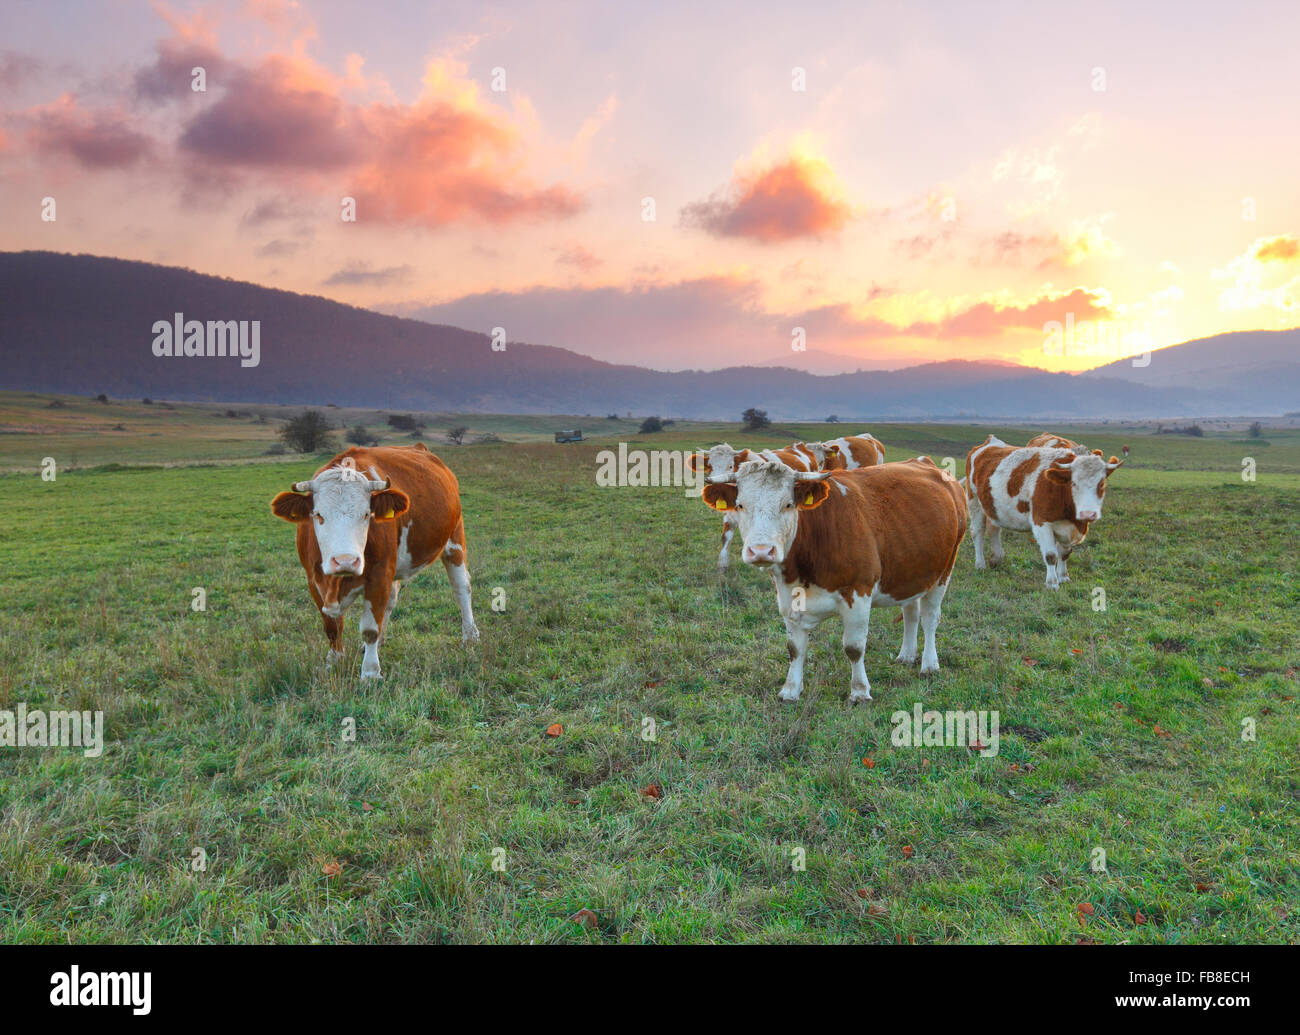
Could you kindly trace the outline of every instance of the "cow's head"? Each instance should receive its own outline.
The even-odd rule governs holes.
[[[827,472],[797,472],[779,462],[753,460],[742,464],[730,480],[706,484],[702,494],[703,501],[715,510],[734,511],[744,547],[742,557],[746,563],[763,566],[783,563],[794,541],[801,511],[814,509],[824,502],[830,491]]]
[[[1107,461],[1099,449],[1091,452],[1073,452],[1066,456],[1053,459],[1043,476],[1060,486],[1068,485],[1073,503],[1076,519],[1080,521],[1095,521],[1100,519],[1102,511],[1102,502],[1106,489],[1106,479],[1116,468],[1126,462],[1113,456]]]
[[[294,523],[310,522],[321,552],[321,568],[324,575],[359,575],[363,573],[365,548],[371,521],[392,521],[410,507],[410,501],[404,492],[391,488],[388,479],[374,479],[357,469],[351,458],[345,458],[340,464],[321,472],[309,481],[295,483],[292,490],[279,493],[271,503],[272,513],[281,518]]]
[[[847,469],[848,461],[840,445],[833,442],[811,443],[809,447],[817,458],[819,470],[827,471]]]
[[[747,449],[736,450],[728,444],[724,443],[712,447],[706,450],[693,453],[688,459],[688,465],[692,471],[703,473],[707,482],[722,482],[731,479],[741,464],[749,460],[751,452]]]

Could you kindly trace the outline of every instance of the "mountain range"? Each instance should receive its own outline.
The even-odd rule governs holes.
[[[1145,368],[1124,359],[1074,376],[994,361],[945,361],[890,371],[864,371],[823,375],[764,362],[719,370],[670,372],[603,362],[558,346],[494,342],[486,335],[173,267],[107,257],[28,251],[0,253],[0,389],[165,399],[350,405],[461,412],[594,414],[630,413],[690,418],[729,418],[754,405],[778,419],[854,419],[954,417],[1111,419],[1273,415],[1300,410],[1300,329],[1222,334],[1156,351]],[[155,356],[155,324],[172,322],[178,312],[187,320],[260,321],[260,359],[255,367],[226,356]],[[813,358],[832,367],[846,357]]]

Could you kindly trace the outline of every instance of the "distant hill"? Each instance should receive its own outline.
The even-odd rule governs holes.
[[[1293,412],[1300,410],[1300,328],[1276,331],[1251,331],[1220,334],[1152,352],[1148,366],[1136,367],[1127,359],[1102,366],[1080,375],[1089,378],[1116,378],[1140,385],[1164,389],[1191,389],[1211,395],[1220,401],[1221,410],[1244,414]]]
[[[640,414],[703,418],[733,417],[750,405],[766,409],[775,418],[918,418],[922,417],[1097,418],[1266,414],[1298,409],[1295,375],[1268,364],[1253,396],[1242,394],[1249,377],[1221,392],[1213,383],[1167,383],[1135,377],[1122,363],[1077,377],[991,362],[940,362],[898,370],[821,376],[781,367],[740,367],[715,371],[665,372],[602,362],[566,349],[512,342],[497,352],[486,335],[377,313],[335,302],[171,267],[102,257],[41,252],[0,253],[0,388],[195,400],[355,405],[469,412]],[[169,321],[177,311],[197,320],[260,320],[261,364],[246,368],[231,358],[159,358],[151,351],[155,321]],[[1149,370],[1171,369],[1181,346],[1156,354]]]

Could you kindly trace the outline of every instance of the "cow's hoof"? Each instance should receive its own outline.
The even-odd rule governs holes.
[[[327,652],[325,663],[327,671],[333,669],[335,665],[342,661],[344,657],[344,652],[331,649]]]
[[[909,665],[915,664],[917,660],[917,655],[915,654],[907,655],[901,652],[893,658],[897,662]]]
[[[362,671],[359,678],[363,681],[370,680],[379,680],[383,678],[381,670],[376,670],[372,671]]]
[[[988,566],[987,562],[983,563],[977,562],[975,564],[975,570],[982,571],[987,570]]]
[[[935,674],[940,671],[940,667],[937,661],[930,663],[923,663],[920,670],[920,674],[926,676]]]
[[[1003,563],[1004,557],[995,557],[989,559],[987,563],[989,568],[997,568]]]
[[[479,631],[476,626],[463,631],[462,636],[462,644],[467,645],[479,642],[480,638]]]
[[[848,698],[849,705],[855,705],[868,702],[872,700],[869,690],[852,690]]]
[[[799,700],[801,690],[794,690],[787,688],[783,688],[780,692],[778,696],[780,700],[788,702],[795,702]]]

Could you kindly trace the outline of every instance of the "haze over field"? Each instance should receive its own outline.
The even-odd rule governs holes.
[[[882,370],[956,360],[1080,371],[1148,349],[1240,330],[1278,330],[1300,323],[1300,212],[1293,48],[1300,22],[1295,4],[1204,5],[1091,3],[1086,14],[1019,4],[618,4],[384,4],[384,18],[358,17],[356,5],[333,0],[158,3],[78,5],[72,33],[64,4],[5,5],[0,62],[0,249],[88,253],[179,266],[358,306],[570,349],[602,361],[666,371],[805,361],[790,345],[806,339],[810,370]],[[1142,395],[1141,405],[1247,408],[1229,397]],[[1056,322],[1080,333],[1050,348],[1043,329]]]

